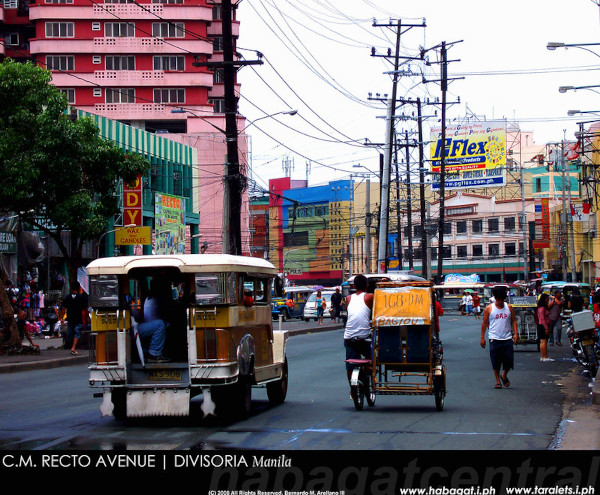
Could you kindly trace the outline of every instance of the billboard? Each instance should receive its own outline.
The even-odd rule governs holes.
[[[448,189],[477,188],[502,186],[506,185],[506,123],[502,121],[487,121],[446,126],[445,144],[442,143],[442,131],[441,127],[431,129],[431,172],[440,174],[441,170],[441,156],[444,149],[445,175],[444,187]],[[435,175],[431,185],[434,190],[440,189],[439,175]]]
[[[533,249],[550,248],[550,221],[549,198],[543,198],[535,202],[535,237],[533,241]]]
[[[155,231],[154,254],[180,254],[185,253],[186,235],[185,210],[185,198],[158,193],[155,193]]]

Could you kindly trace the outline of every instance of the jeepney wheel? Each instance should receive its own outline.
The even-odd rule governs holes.
[[[282,377],[278,380],[273,382],[267,383],[267,394],[269,401],[273,404],[280,404],[284,402],[287,394],[288,382],[288,362],[286,356],[284,363],[282,373]]]
[[[442,411],[444,406],[445,390],[445,371],[444,374],[437,376],[433,376],[433,383],[435,399],[436,411]]]
[[[243,419],[249,415],[251,408],[252,386],[250,376],[245,376],[239,375],[237,384],[235,392],[237,399],[237,404],[239,408],[239,414]]]

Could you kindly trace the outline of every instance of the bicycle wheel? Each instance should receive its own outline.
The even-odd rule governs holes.
[[[367,404],[371,407],[373,407],[375,403],[375,390],[373,384],[372,376],[365,371],[363,378],[364,388],[364,394],[367,400]]]
[[[351,389],[351,394],[356,410],[361,411],[364,405],[364,393],[362,383],[359,381],[358,385],[352,386]]]

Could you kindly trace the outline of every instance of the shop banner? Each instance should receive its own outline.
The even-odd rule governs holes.
[[[151,245],[151,227],[129,227],[127,228],[120,229],[115,232],[115,245]]]
[[[550,224],[549,220],[550,216],[549,207],[549,198],[543,198],[535,203],[535,238],[533,241],[533,249],[550,248]]]
[[[185,253],[186,238],[185,209],[185,198],[157,193],[155,195],[155,233],[154,250],[155,254],[181,254]]]
[[[442,127],[431,129],[431,172],[440,174],[441,170],[441,156],[444,149],[445,176],[444,187],[450,189],[494,187],[506,185],[506,123],[502,121],[487,121],[474,123],[460,124],[446,127],[445,144],[442,143]],[[439,175],[435,175],[431,186],[435,190],[440,188]]]

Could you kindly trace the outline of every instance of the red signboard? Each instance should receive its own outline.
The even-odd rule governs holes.
[[[131,225],[142,226],[143,219],[142,208],[142,187],[141,176],[138,177],[134,184],[124,184],[123,188],[124,216],[123,220],[125,225]]]

